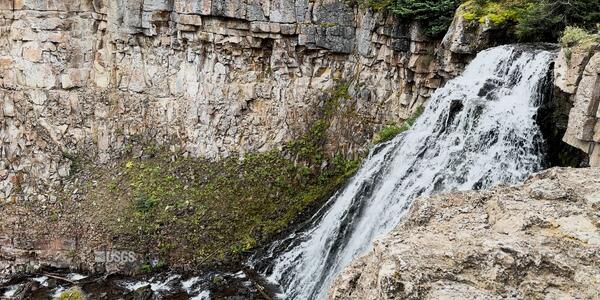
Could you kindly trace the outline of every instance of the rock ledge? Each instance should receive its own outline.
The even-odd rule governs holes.
[[[533,175],[522,187],[501,187],[488,191],[465,192],[440,195],[415,201],[405,220],[390,234],[376,243],[373,250],[362,258],[356,260],[337,278],[330,290],[329,299],[492,299],[503,297],[523,299],[591,299],[600,297],[600,238],[598,209],[600,205],[600,169],[574,169],[556,168]]]

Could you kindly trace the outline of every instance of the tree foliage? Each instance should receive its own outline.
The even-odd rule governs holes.
[[[482,22],[490,22],[497,26],[504,27],[515,34],[522,41],[544,41],[557,42],[563,30],[568,26],[576,26],[590,30],[600,21],[600,0],[471,0],[467,1],[463,0],[358,0],[361,5],[377,10],[386,10],[398,15],[401,19],[411,21],[415,20],[421,22],[424,26],[426,34],[434,38],[439,38],[445,33],[451,22],[455,11],[458,6],[464,3],[466,9],[465,18]]]
[[[521,41],[546,41],[557,42],[565,27],[571,25],[589,29],[600,21],[600,0],[474,0],[466,2],[467,12],[466,17],[476,19],[483,23],[489,21],[499,26],[504,26],[508,29],[512,29]]]
[[[452,21],[454,13],[461,1],[453,0],[395,0],[389,7],[392,12],[404,19],[416,20],[422,22],[424,26],[426,34],[433,37],[444,35]]]
[[[375,10],[386,10],[398,15],[401,19],[409,21],[418,21],[423,24],[427,35],[434,38],[440,37],[444,35],[452,21],[455,10],[460,4],[462,0],[359,0],[359,3]]]

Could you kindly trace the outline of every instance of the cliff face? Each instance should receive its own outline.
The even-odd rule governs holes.
[[[582,150],[589,155],[590,161],[590,165],[596,167],[600,167],[600,51],[597,45],[586,45],[570,49],[562,49],[556,62],[555,73],[555,85],[568,94],[574,107],[570,110],[568,128],[563,140],[567,143]]]
[[[552,169],[532,176],[522,187],[500,187],[489,191],[446,194],[415,200],[406,218],[390,235],[375,243],[373,250],[356,261],[341,274],[330,290],[329,299],[496,299],[500,297],[523,299],[593,299],[599,297],[600,279],[598,256],[600,249],[600,221],[597,211],[600,200],[600,169]]]
[[[342,85],[348,88],[349,98],[339,104],[348,114],[333,120],[328,132],[329,149],[350,155],[362,152],[375,131],[384,124],[404,120],[425,101],[432,90],[460,71],[471,54],[468,48],[450,46],[471,41],[475,36],[455,35],[444,44],[457,53],[437,47],[438,43],[424,36],[417,24],[403,24],[391,17],[360,10],[344,1],[273,0],[269,1],[113,0],[90,0],[18,1],[2,0],[0,4],[0,153],[0,200],[46,198],[69,177],[74,157],[80,155],[103,164],[119,156],[124,150],[144,141],[184,151],[188,156],[213,158],[277,148],[305,131],[322,112],[324,95]]]
[[[127,203],[112,203],[112,199],[84,198],[98,190],[103,183],[75,172],[82,160],[94,162],[100,168],[115,169],[103,182],[113,189],[125,172],[113,163],[126,154],[145,158],[147,145],[164,147],[183,156],[216,159],[279,148],[302,135],[317,121],[328,114],[330,95],[342,93],[335,104],[338,114],[328,116],[326,147],[331,154],[340,152],[350,157],[365,151],[374,133],[388,122],[400,123],[426,101],[433,89],[459,73],[476,51],[488,42],[482,28],[468,26],[458,17],[443,42],[427,38],[416,23],[406,24],[392,17],[360,9],[343,1],[319,0],[224,1],[208,0],[94,0],[14,1],[0,0],[0,209],[4,217],[0,221],[0,272],[4,275],[45,265],[95,269],[94,250],[117,247],[107,232],[105,219],[119,219],[115,213],[137,200],[130,195]],[[119,264],[103,269],[120,270]]]

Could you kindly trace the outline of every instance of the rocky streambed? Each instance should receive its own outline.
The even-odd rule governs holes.
[[[137,276],[126,276],[115,274],[85,275],[64,270],[42,269],[33,274],[14,277],[10,280],[0,285],[0,299],[107,299],[143,300],[156,299],[193,299],[197,300],[220,299],[271,299],[270,295],[274,292],[273,288],[264,284],[249,270],[241,270],[235,273],[213,271],[196,274],[183,274],[167,272]]]

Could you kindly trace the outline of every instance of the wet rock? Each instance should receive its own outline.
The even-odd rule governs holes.
[[[154,293],[151,288],[149,284],[145,286],[140,288],[136,290],[132,293],[132,296],[134,300],[149,300],[154,299]]]

